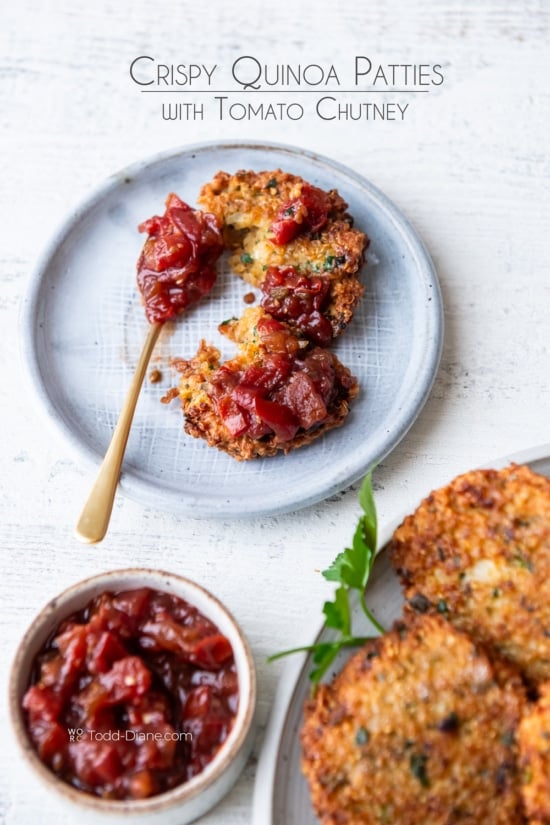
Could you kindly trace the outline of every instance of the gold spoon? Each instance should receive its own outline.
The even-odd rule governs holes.
[[[138,398],[149,362],[163,323],[158,322],[151,325],[141,353],[123,406],[108,449],[100,468],[97,478],[79,518],[75,531],[78,539],[86,543],[97,543],[103,539],[108,528],[126,446]]]

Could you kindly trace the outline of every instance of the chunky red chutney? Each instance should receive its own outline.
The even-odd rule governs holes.
[[[291,441],[300,429],[309,430],[324,423],[334,402],[356,382],[349,375],[349,385],[343,386],[337,375],[335,358],[331,352],[319,347],[307,350],[307,343],[294,336],[285,324],[267,316],[259,321],[255,331],[262,348],[262,361],[242,367],[238,360],[230,361],[218,368],[212,377],[208,390],[224,424],[233,437],[245,435],[255,439],[274,434],[280,442]]]
[[[302,233],[307,231],[313,233],[320,231],[328,220],[329,206],[328,196],[323,190],[308,184],[304,184],[299,197],[290,200],[281,206],[270,228],[273,242],[278,245],[285,245]]]
[[[219,222],[214,215],[193,209],[173,193],[167,197],[165,213],[161,216],[155,216],[139,224],[139,232],[146,232],[148,236],[137,264],[137,279],[139,288],[144,300],[146,316],[150,323],[164,322],[172,318],[209,292],[216,280],[215,264],[223,250],[223,242]]]
[[[92,600],[86,608],[63,621],[36,658],[31,683],[23,699],[29,735],[42,761],[61,778],[80,790],[109,799],[139,799],[162,793],[198,774],[215,756],[231,730],[238,706],[238,682],[232,647],[216,626],[194,607],[174,595],[145,588],[125,592],[103,593]]]
[[[295,267],[272,267],[268,268],[261,286],[262,292],[261,306],[276,319],[290,323],[297,331],[319,346],[327,346],[333,338],[333,331],[331,323],[323,313],[329,299],[330,281],[327,276],[311,274],[306,275],[298,272]]]

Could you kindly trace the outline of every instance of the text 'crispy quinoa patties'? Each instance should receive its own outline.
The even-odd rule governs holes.
[[[483,650],[439,616],[409,615],[389,632],[371,642],[351,658],[331,685],[321,685],[313,699],[306,706],[302,736],[303,756],[302,767],[309,784],[313,806],[323,825],[442,825],[469,823],[476,825],[517,825],[524,822],[516,763],[517,751],[514,734],[525,701],[520,678],[509,665],[493,664]]]
[[[550,479],[532,472],[528,467],[513,465],[501,470],[477,470],[459,476],[448,485],[431,493],[395,532],[390,549],[392,562],[401,578],[409,604],[419,612],[440,611],[455,625],[517,665],[528,679],[536,683],[550,679]]]
[[[539,687],[539,699],[521,721],[518,732],[518,739],[520,754],[519,765],[523,799],[526,812],[529,817],[530,825],[550,825],[550,683],[545,683]]]

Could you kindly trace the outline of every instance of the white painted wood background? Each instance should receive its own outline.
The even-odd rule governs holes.
[[[106,176],[137,159],[190,142],[220,138],[271,139],[317,150],[367,176],[399,205],[420,231],[438,268],[446,310],[444,358],[433,392],[416,425],[375,475],[381,521],[413,506],[422,494],[461,471],[502,455],[550,440],[549,263],[550,6],[543,0],[420,0],[414,3],[312,0],[247,3],[95,0],[23,0],[2,4],[0,30],[1,293],[2,377],[0,383],[3,453],[0,476],[1,626],[4,671],[23,631],[46,600],[68,584],[102,570],[131,565],[157,565],[183,573],[212,589],[238,617],[250,640],[258,666],[260,723],[265,724],[281,667],[265,665],[267,654],[302,641],[331,589],[318,573],[350,539],[358,512],[355,490],[348,490],[315,507],[286,516],[235,522],[177,520],[118,497],[109,535],[102,545],[86,549],[73,538],[73,524],[92,480],[61,442],[52,441],[25,393],[18,351],[18,310],[34,260],[69,210]],[[404,123],[249,123],[227,122],[163,123],[153,96],[140,95],[128,80],[128,63],[139,54],[151,54],[166,62],[230,63],[240,54],[256,54],[267,61],[341,63],[354,54],[369,54],[381,62],[441,62],[447,80],[434,94],[415,97]],[[68,823],[73,820],[47,803],[38,784],[24,784],[3,711],[0,730],[0,820],[8,825]],[[210,825],[248,824],[256,761],[252,760],[234,791],[202,821]]]

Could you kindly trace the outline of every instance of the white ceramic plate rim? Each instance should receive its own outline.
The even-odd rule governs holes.
[[[435,268],[421,238],[410,222],[386,196],[365,178],[347,166],[320,154],[294,146],[265,141],[242,142],[236,139],[189,144],[145,158],[112,175],[83,200],[62,224],[47,245],[32,273],[21,307],[21,352],[30,391],[54,431],[63,438],[77,458],[84,459],[88,467],[98,469],[98,456],[60,416],[47,390],[37,356],[35,323],[42,279],[57,249],[79,223],[111,190],[116,189],[124,178],[135,178],[148,167],[178,157],[216,148],[229,149],[272,150],[303,157],[313,163],[324,164],[350,179],[367,191],[374,205],[401,234],[425,283],[430,283],[430,312],[427,316],[423,370],[412,387],[408,405],[394,420],[388,420],[385,434],[365,458],[361,449],[356,449],[330,478],[323,474],[312,474],[307,487],[301,488],[298,496],[290,484],[289,491],[279,490],[276,502],[247,502],[246,515],[250,517],[285,513],[307,507],[335,494],[360,479],[371,465],[378,463],[391,452],[404,437],[418,416],[428,397],[436,376],[442,352],[444,323],[442,299]],[[167,495],[156,480],[125,471],[123,467],[119,485],[123,493],[136,500],[176,514],[196,518],[231,518],[243,516],[243,512],[235,512],[235,502],[210,507],[208,502],[186,501],[184,491],[178,499],[173,495]]]
[[[256,775],[253,799],[252,825],[280,825],[273,820],[273,794],[275,777],[278,763],[280,743],[285,725],[288,709],[298,685],[307,676],[304,669],[309,655],[305,652],[289,657],[280,677],[261,748]],[[500,469],[512,463],[527,464],[550,457],[550,442],[482,464],[484,468]],[[378,552],[386,546],[395,530],[408,514],[408,510],[388,521],[380,531]],[[316,624],[311,626],[308,632],[304,632],[304,645],[315,642],[323,629],[317,619]],[[419,502],[430,492],[419,496]]]

